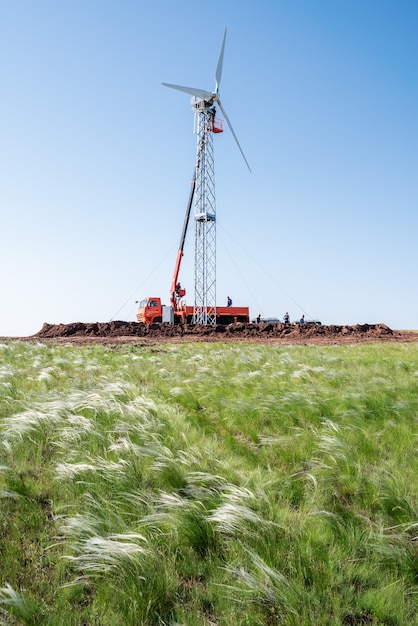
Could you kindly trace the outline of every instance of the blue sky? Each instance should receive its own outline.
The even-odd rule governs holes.
[[[252,316],[280,316],[288,310],[293,320],[304,314],[328,324],[385,323],[396,329],[418,329],[417,251],[418,211],[418,39],[418,2],[403,0],[273,0],[196,3],[188,0],[149,2],[126,0],[22,0],[15,2],[0,0],[0,52],[1,116],[0,131],[1,281],[0,336],[26,336],[37,332],[44,324],[135,319],[135,300],[155,294],[167,302],[188,196],[196,149],[189,95],[162,87],[162,81],[211,90],[224,30],[228,28],[221,88],[222,101],[252,170],[250,175],[229,131],[215,137],[217,225],[217,301],[222,305],[229,294],[237,305],[248,305]],[[180,279],[193,300],[193,227],[191,223]]]

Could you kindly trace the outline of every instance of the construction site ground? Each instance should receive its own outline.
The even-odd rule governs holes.
[[[108,322],[57,324],[45,324],[36,334],[28,337],[2,337],[1,340],[16,340],[32,342],[61,343],[70,343],[76,345],[94,344],[103,345],[119,345],[124,344],[139,345],[188,342],[217,342],[230,343],[243,342],[248,343],[310,345],[328,345],[388,342],[418,342],[418,331],[393,330],[383,323],[371,324],[342,325],[278,324],[263,323],[259,324],[245,324],[239,323],[226,326],[211,326],[194,325],[182,326],[163,324],[146,325],[135,322],[113,321]]]

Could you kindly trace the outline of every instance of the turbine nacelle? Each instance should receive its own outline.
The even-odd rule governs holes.
[[[195,111],[212,109],[214,106],[215,102],[214,98],[209,99],[203,99],[196,96],[192,96],[190,103],[193,110]]]
[[[215,76],[215,91],[211,92],[196,88],[177,85],[174,84],[162,83],[163,85],[189,94],[193,96],[191,102],[193,109],[201,109],[200,102],[202,102],[204,108],[210,108],[216,103],[217,103],[234,138],[244,160],[250,172],[251,170],[241,147],[220,99],[219,89],[222,75],[223,60],[227,29],[225,29],[222,45],[216,71]]]

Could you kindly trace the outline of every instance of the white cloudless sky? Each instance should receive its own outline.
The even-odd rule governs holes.
[[[228,0],[199,3],[190,1],[92,0],[0,0],[0,129],[1,285],[0,336],[26,336],[36,333],[44,324],[135,319],[135,300],[157,295],[167,302],[195,161],[196,143],[189,95],[162,87],[162,81],[214,90],[214,77],[224,30],[228,27],[221,88],[222,101],[252,170],[250,175],[228,129],[214,137],[217,217],[217,301],[224,305],[228,294],[236,305],[249,306],[251,316],[283,316],[315,318],[327,324],[385,323],[396,329],[418,329],[417,248],[418,220],[418,3],[414,0]],[[193,225],[191,221],[180,278],[193,303]]]

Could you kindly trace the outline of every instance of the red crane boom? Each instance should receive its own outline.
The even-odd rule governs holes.
[[[196,183],[196,167],[195,167],[192,181],[190,191],[185,218],[182,231],[179,248],[176,259],[172,281],[170,291],[170,301],[173,307],[174,311],[178,311],[178,300],[186,295],[186,290],[180,287],[180,284],[178,280],[181,264],[186,236],[190,217]]]

